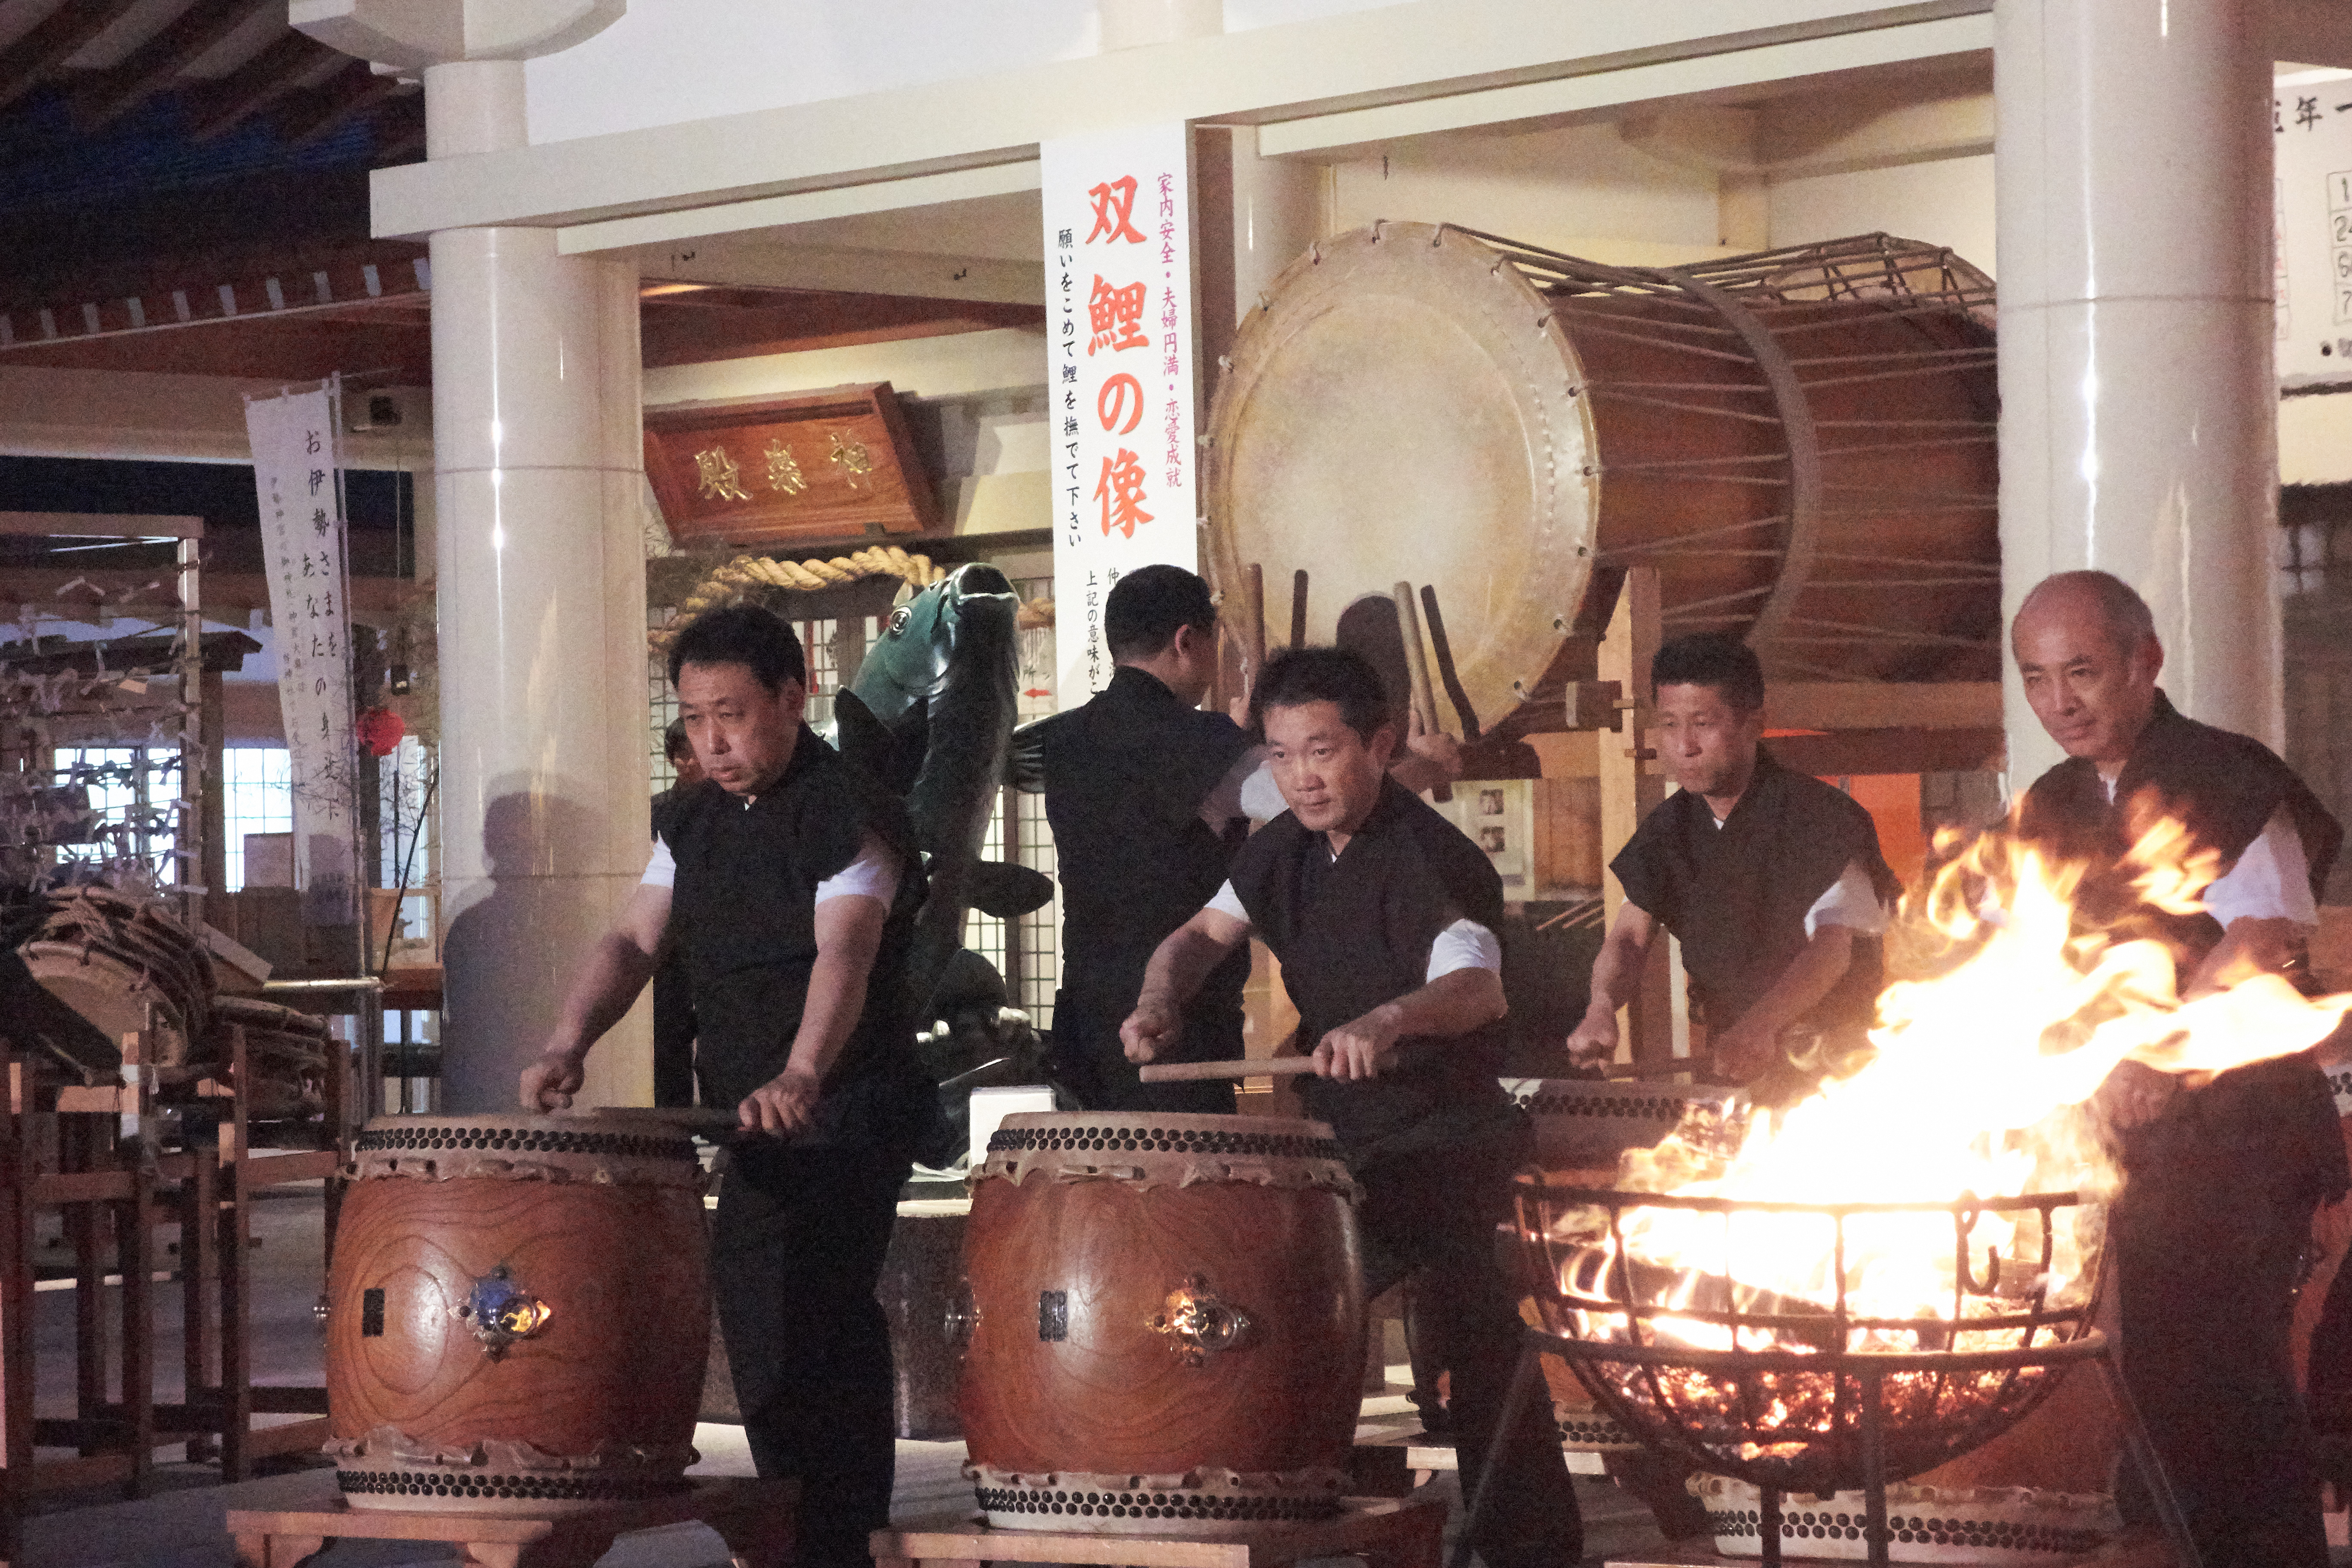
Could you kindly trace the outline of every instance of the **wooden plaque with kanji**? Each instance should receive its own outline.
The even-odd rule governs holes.
[[[845,386],[751,405],[647,413],[645,422],[646,468],[670,532],[677,542],[744,546],[929,531],[938,525],[936,494],[913,449],[902,413],[888,383]]]

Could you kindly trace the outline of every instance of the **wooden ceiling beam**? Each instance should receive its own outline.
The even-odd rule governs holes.
[[[0,108],[16,101],[127,13],[136,0],[68,0],[0,55]]]
[[[403,92],[405,86],[394,76],[375,74],[369,62],[353,59],[318,88],[306,92],[279,110],[279,130],[290,145],[303,145],[325,136],[354,117]]]
[[[301,34],[289,34],[219,82],[195,91],[189,134],[194,141],[204,142],[216,138],[302,87],[304,79],[330,58],[339,60],[346,58]]]
[[[285,0],[199,0],[115,68],[99,74],[74,92],[73,104],[79,121],[89,129],[103,128],[157,92],[173,87],[184,66],[208,52],[264,11],[282,7]]]

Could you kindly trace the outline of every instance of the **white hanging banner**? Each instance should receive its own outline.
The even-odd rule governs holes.
[[[1049,387],[1053,425],[1057,692],[1061,707],[1076,706],[1107,687],[1113,668],[1102,635],[1103,602],[1121,574],[1149,563],[1171,563],[1198,571],[1192,204],[1187,127],[1174,122],[1043,142],[1040,162],[1048,289]]]
[[[257,490],[283,717],[290,754],[296,881],[302,890],[303,923],[315,926],[356,924],[356,768],[347,602],[347,531],[335,447],[338,401],[331,386],[316,391],[247,400],[246,410]]]

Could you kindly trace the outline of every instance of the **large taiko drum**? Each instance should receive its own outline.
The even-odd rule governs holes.
[[[380,1117],[359,1135],[331,1267],[326,1362],[332,1451],[342,1489],[354,1507],[538,1515],[675,1489],[690,1462],[710,1317],[703,1176],[692,1142],[682,1133],[589,1117],[515,1115]]]
[[[1352,1184],[1327,1125],[1287,1118],[1126,1113],[1013,1114],[994,1135],[975,1180],[966,1255],[973,1320],[960,1401],[977,1498],[993,1526],[1114,1533],[1236,1534],[1263,1524],[1329,1514],[1343,1489],[1360,1397],[1364,1318]]]
[[[1283,272],[1238,332],[1212,413],[1205,464],[1211,559],[1230,625],[1250,598],[1237,588],[1259,566],[1274,641],[1285,640],[1296,571],[1306,574],[1305,637],[1360,647],[1379,663],[1396,621],[1382,606],[1399,578],[1433,593],[1462,690],[1483,729],[1558,727],[1556,681],[1574,678],[1576,620],[1594,567],[1656,566],[1666,630],[1743,633],[1780,679],[1998,679],[2000,617],[1991,281],[1945,249],[1879,235],[1670,269],[1613,268],[1428,224],[1391,223],[1325,240]]]

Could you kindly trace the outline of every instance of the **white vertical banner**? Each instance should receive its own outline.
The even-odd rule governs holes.
[[[253,454],[284,722],[290,752],[295,868],[306,925],[356,924],[356,762],[347,602],[347,529],[335,448],[337,399],[332,386],[315,391],[247,401],[247,422]]]
[[[1041,146],[1054,462],[1056,692],[1061,707],[1076,706],[1108,685],[1112,666],[1102,635],[1103,603],[1121,574],[1149,563],[1170,563],[1198,570],[1192,234],[1188,128],[1174,122],[1045,142]]]

